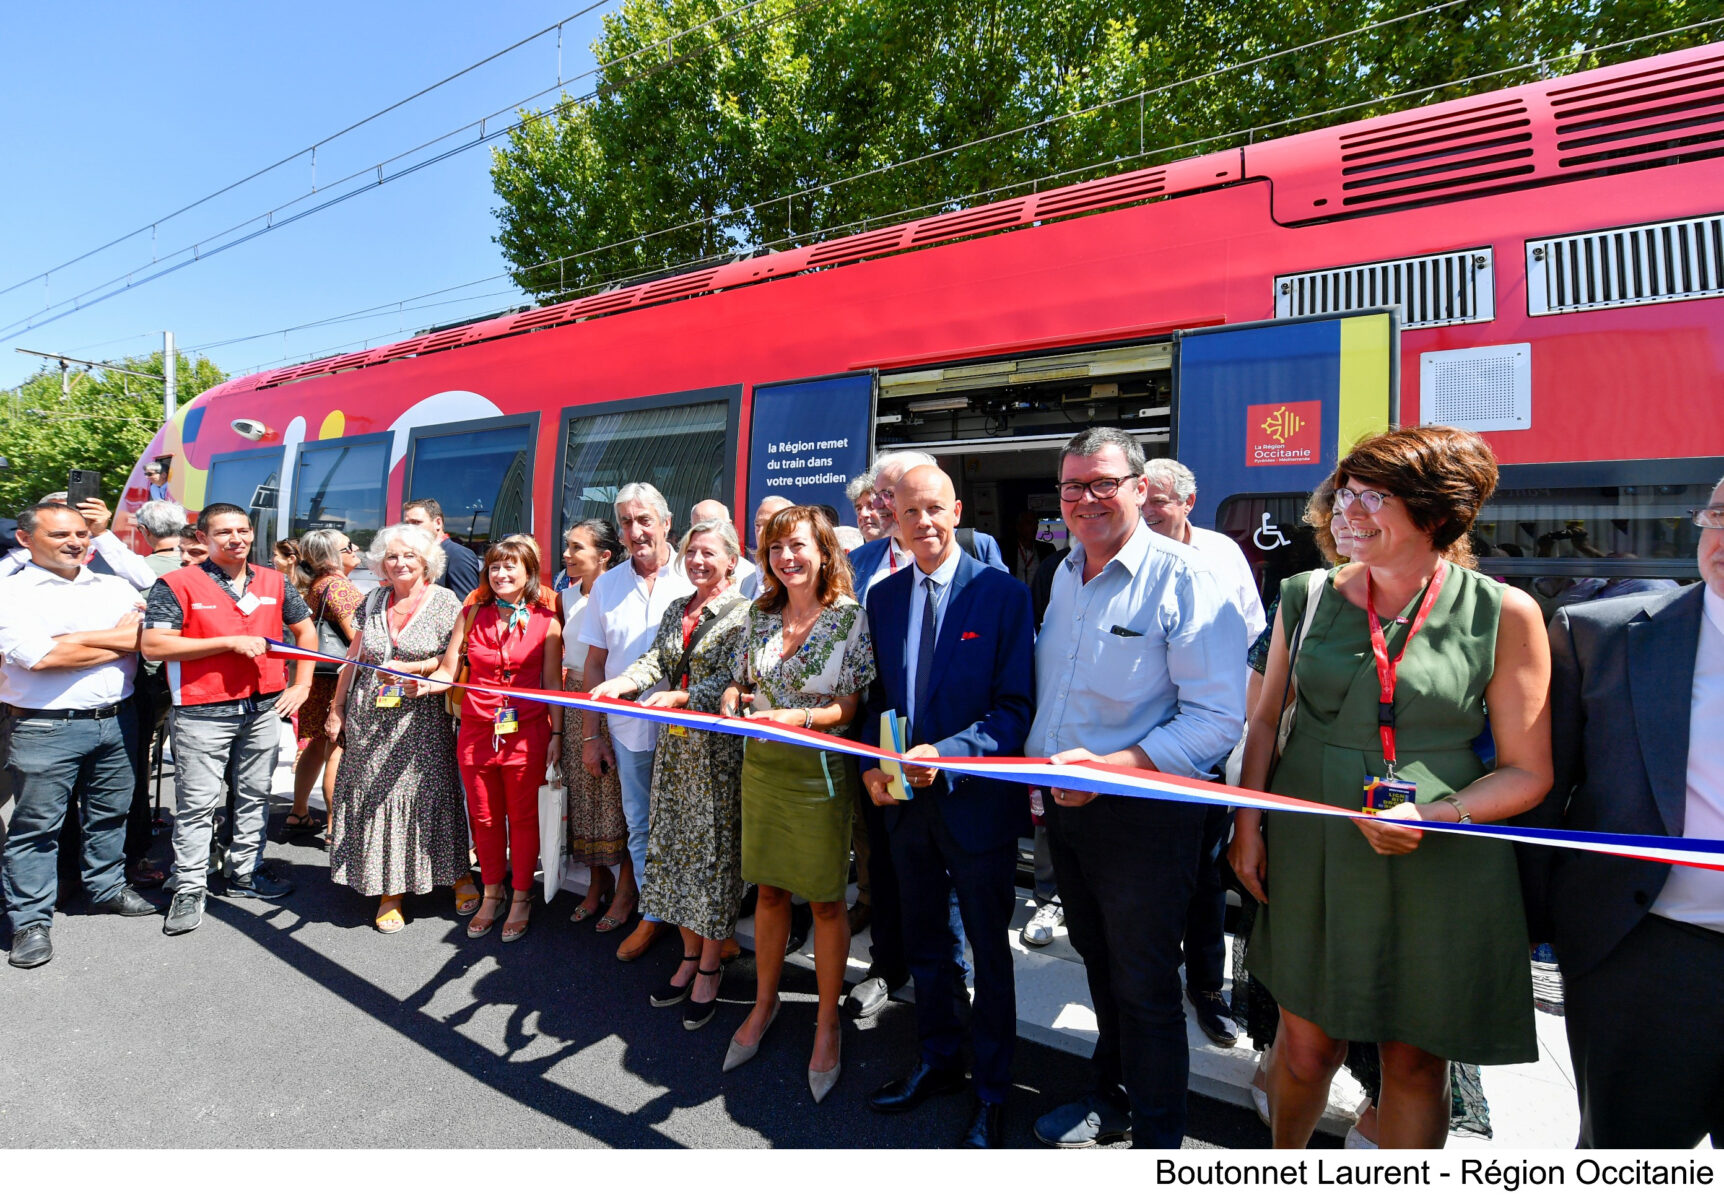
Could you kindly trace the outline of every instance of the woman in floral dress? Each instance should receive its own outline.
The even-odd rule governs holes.
[[[401,678],[377,673],[380,664],[426,676],[440,665],[460,613],[460,601],[452,592],[431,582],[443,575],[444,555],[431,535],[415,526],[397,525],[380,531],[369,552],[369,567],[385,582],[364,600],[349,655],[357,664],[343,670],[325,727],[331,743],[346,740],[334,790],[330,827],[332,880],[380,900],[375,922],[380,932],[393,933],[403,928],[402,896],[455,885],[458,911],[476,909],[478,896],[470,875],[464,803],[456,763],[454,730],[440,696],[405,696]]]
[[[701,1028],[715,1012],[724,940],[733,934],[743,890],[741,870],[740,792],[743,740],[731,734],[702,732],[674,726],[663,729],[657,742],[652,780],[647,882],[641,901],[647,910],[681,928],[684,956],[670,982],[651,994],[653,1006],[667,1007],[691,1000],[682,1024],[689,1030]],[[726,520],[695,523],[681,545],[683,570],[696,592],[673,602],[666,611],[650,649],[621,675],[595,689],[598,696],[632,696],[668,677],[669,688],[649,696],[646,706],[716,712],[731,678],[747,605],[733,585],[741,552],[735,530]]]
[[[759,885],[756,925],[757,996],[753,1010],[733,1038],[724,1064],[727,1071],[751,1059],[779,1010],[778,987],[789,930],[791,893],[807,897],[812,909],[819,1004],[814,1048],[809,1067],[809,1087],[818,1103],[836,1082],[840,1067],[839,999],[850,939],[844,902],[852,812],[860,786],[853,758],[844,755],[750,738],[746,745],[742,776],[742,869],[744,878]],[[862,693],[876,675],[865,613],[854,598],[847,559],[824,512],[813,506],[792,506],[773,515],[759,539],[763,552],[760,597],[747,611],[744,636],[721,711],[809,729],[846,733],[857,717]]]

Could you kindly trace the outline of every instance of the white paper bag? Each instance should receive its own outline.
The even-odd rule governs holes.
[[[561,886],[566,796],[565,788],[556,784],[546,784],[539,789],[539,826],[544,898],[547,903],[555,897]]]

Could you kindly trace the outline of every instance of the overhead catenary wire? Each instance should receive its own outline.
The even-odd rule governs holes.
[[[1038,188],[1046,184],[1125,163],[1191,149],[1230,139],[1251,139],[1260,134],[1377,105],[1434,93],[1518,72],[1535,71],[1557,63],[1693,31],[1724,23],[1722,16],[1476,74],[1280,119],[1102,160],[975,192],[965,193],[900,210],[800,232],[759,244],[753,250],[768,250],[804,243],[807,239],[845,232],[861,225],[891,223],[925,212],[947,209],[954,205],[992,198],[1011,191]],[[282,329],[207,344],[198,349],[214,348],[359,319],[369,312],[383,317],[402,305],[445,293],[517,277],[529,272],[576,261],[622,247],[687,229],[694,225],[718,221],[737,214],[717,213],[699,222],[685,223],[481,278],[329,318],[305,322]],[[596,291],[629,280],[693,269],[714,260],[709,256],[644,271],[623,273],[574,288],[536,294],[535,302],[540,305],[557,302],[565,297]],[[308,362],[343,348],[334,347],[309,355],[291,355],[258,365],[254,369],[296,359]],[[512,293],[500,292],[462,300],[478,299]]]
[[[589,76],[670,44],[717,22],[754,9],[767,0],[748,0],[735,8],[612,59],[418,145],[292,199],[205,238],[112,277],[69,298],[44,306],[0,330],[0,338],[43,326],[287,226],[506,135],[555,113],[565,105],[559,104],[547,112],[533,113],[493,130],[488,128],[491,120],[519,109],[579,78]],[[601,93],[630,85],[703,55],[739,38],[833,1],[810,1],[710,44],[691,54],[672,57],[621,82],[603,85],[567,103],[580,103],[597,97]],[[476,127],[479,131],[471,140],[385,175],[384,168]],[[278,219],[277,212],[314,196],[362,178],[370,180],[332,198]],[[204,243],[212,238],[222,238],[263,221],[265,225],[205,250]],[[155,269],[165,258],[183,260]]]

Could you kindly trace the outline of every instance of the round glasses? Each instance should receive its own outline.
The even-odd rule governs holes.
[[[1063,500],[1074,503],[1082,500],[1086,492],[1098,500],[1106,500],[1115,496],[1123,483],[1138,477],[1136,473],[1121,477],[1103,477],[1086,481],[1061,481],[1058,486],[1059,494]]]
[[[1368,514],[1375,514],[1380,510],[1387,499],[1392,498],[1392,493],[1370,490],[1357,491],[1346,487],[1337,488],[1334,494],[1334,503],[1337,511],[1347,508],[1355,502],[1359,503]]]

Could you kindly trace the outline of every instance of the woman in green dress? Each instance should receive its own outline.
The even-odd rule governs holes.
[[[1259,704],[1251,715],[1241,785],[1360,811],[1374,801],[1387,821],[1274,814],[1240,810],[1230,857],[1237,875],[1261,904],[1247,962],[1279,1002],[1280,1022],[1268,1090],[1275,1146],[1304,1147],[1322,1113],[1332,1077],[1352,1040],[1378,1042],[1381,1056],[1380,1143],[1385,1148],[1440,1148],[1449,1130],[1449,1060],[1491,1064],[1536,1060],[1524,917],[1513,850],[1507,842],[1424,832],[1417,823],[1500,822],[1531,809],[1551,787],[1548,704],[1549,654],[1541,613],[1530,597],[1444,560],[1444,551],[1465,535],[1496,483],[1495,457],[1477,436],[1439,426],[1390,431],[1358,443],[1335,471],[1336,506],[1349,520],[1354,561],[1333,574],[1293,658],[1293,730],[1277,762],[1276,731],[1289,683],[1289,642],[1304,623],[1308,576],[1286,580]],[[1472,746],[1487,725],[1498,757],[1488,772]],[[1390,778],[1412,786],[1412,796],[1369,783]],[[1383,692],[1392,693],[1393,723],[1379,723]]]
[[[799,893],[811,903],[819,1007],[808,1085],[818,1103],[836,1082],[840,1067],[839,1003],[850,937],[844,901],[852,814],[860,786],[854,760],[845,755],[752,739],[746,744],[742,772],[742,877],[760,886],[755,917],[757,996],[753,1010],[733,1038],[724,1063],[727,1071],[751,1059],[779,1010],[778,987],[790,924],[790,895]],[[793,506],[773,515],[761,534],[761,593],[747,612],[743,637],[721,711],[808,729],[846,733],[856,718],[862,694],[876,674],[865,614],[854,598],[847,559],[825,514],[813,506]]]

